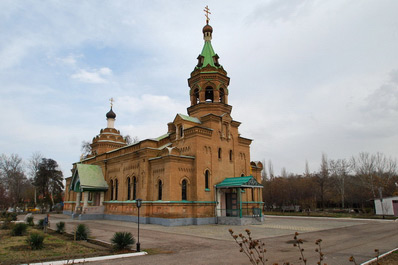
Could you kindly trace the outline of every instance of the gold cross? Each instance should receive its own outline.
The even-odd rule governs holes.
[[[209,17],[209,13],[210,14],[212,13],[208,10],[210,10],[207,5],[204,10],[204,11],[206,14],[205,15],[206,19],[206,23],[208,24],[210,19]]]
[[[114,99],[112,98],[109,99],[111,107],[112,109],[113,105]]]

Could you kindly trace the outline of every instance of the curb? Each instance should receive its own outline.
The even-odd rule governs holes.
[[[89,262],[96,261],[110,260],[122,258],[127,258],[131,257],[147,255],[147,252],[142,251],[144,252],[133,253],[114,255],[103,256],[97,257],[87,258],[77,259],[67,260],[53,261],[38,263],[31,263],[28,265],[56,265],[73,264]]]
[[[390,254],[391,253],[398,250],[398,248],[396,248],[394,249],[389,251],[383,254],[378,257],[379,259]],[[372,259],[360,264],[361,265],[368,265],[377,260],[377,258],[374,258]]]
[[[317,218],[321,219],[338,220],[351,220],[365,221],[369,221],[388,222],[397,222],[398,219],[373,219],[359,218],[341,217],[330,217],[312,216],[301,216],[277,215],[265,215],[263,216],[268,218],[279,217],[285,217],[294,218],[313,219]]]

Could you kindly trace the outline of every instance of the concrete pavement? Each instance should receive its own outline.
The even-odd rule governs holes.
[[[249,264],[247,257],[240,253],[238,247],[228,232],[229,227],[237,233],[244,233],[245,229],[249,228],[254,238],[262,239],[266,245],[269,264],[276,262],[282,263],[286,261],[298,263],[299,253],[297,249],[293,247],[291,242],[296,231],[300,233],[300,238],[305,239],[304,247],[306,256],[310,264],[315,264],[318,256],[314,250],[316,246],[314,242],[320,237],[323,241],[322,246],[326,256],[325,262],[329,264],[352,264],[347,259],[353,254],[359,263],[372,258],[374,249],[378,248],[382,253],[392,249],[398,247],[398,222],[382,220],[335,219],[331,218],[285,217],[267,216],[263,225],[241,226],[209,225],[195,226],[166,227],[152,224],[140,224],[140,235],[141,249],[146,250],[151,249],[148,253],[159,253],[151,255],[112,261],[117,264]],[[136,238],[137,234],[137,224],[128,222],[104,220],[88,220],[84,221],[72,220],[68,215],[54,214],[50,216],[51,226],[55,228],[55,224],[60,221],[65,221],[67,231],[72,231],[77,224],[84,223],[88,225],[92,233],[92,237],[109,242],[115,232],[122,231],[131,231]],[[92,264],[107,264],[107,261]],[[42,217],[35,215],[36,220]]]

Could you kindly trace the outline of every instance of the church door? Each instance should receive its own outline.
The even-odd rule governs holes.
[[[238,216],[239,211],[237,205],[237,193],[226,193],[226,216],[229,216],[234,217]]]

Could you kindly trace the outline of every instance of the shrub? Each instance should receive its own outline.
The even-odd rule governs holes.
[[[111,240],[113,248],[117,250],[121,250],[130,249],[131,247],[135,242],[135,240],[133,236],[130,232],[116,232]]]
[[[44,227],[44,219],[40,219],[38,222],[37,226],[39,229],[43,229]]]
[[[27,229],[28,225],[24,223],[18,223],[14,225],[12,229],[12,235],[15,236],[21,236],[25,234]]]
[[[89,233],[89,228],[84,224],[80,224],[76,227],[75,232],[75,240],[87,240],[90,232]]]
[[[65,222],[61,222],[63,221],[56,223],[56,232],[60,234],[64,233],[65,231]]]
[[[11,225],[11,219],[10,217],[6,217],[3,222],[1,228],[2,229],[10,229]]]
[[[34,226],[34,220],[33,222],[34,218],[33,216],[28,216],[30,217],[27,217],[26,221],[29,226]]]
[[[27,237],[26,241],[31,248],[32,250],[36,250],[41,249],[43,248],[44,236],[38,233],[33,233],[28,237]]]

